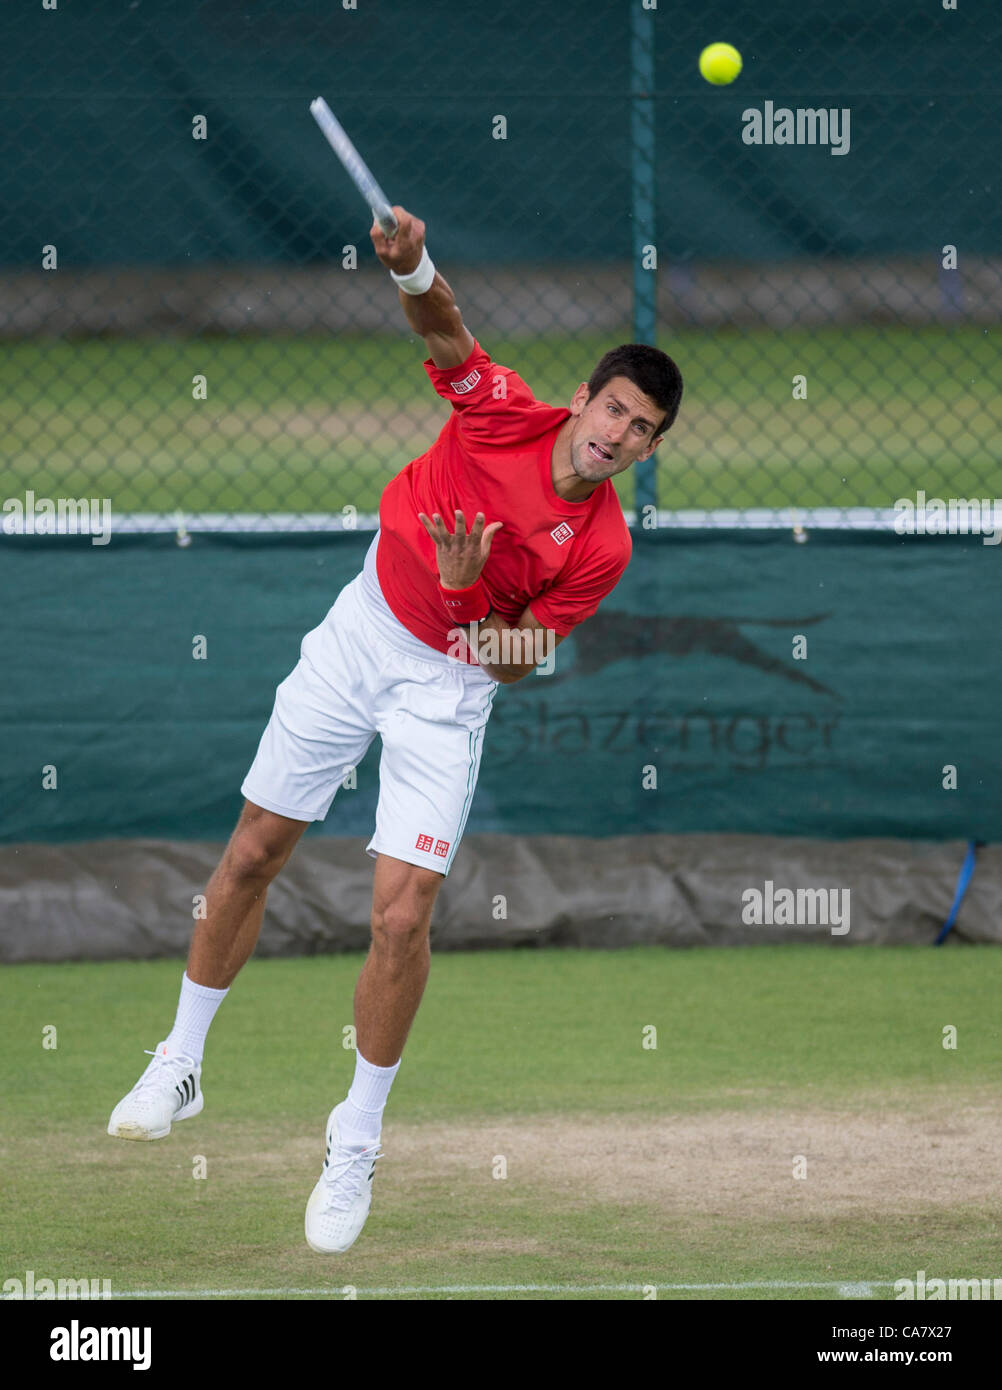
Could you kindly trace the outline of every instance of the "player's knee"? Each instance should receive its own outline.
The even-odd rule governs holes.
[[[392,900],[380,906],[374,906],[371,920],[373,944],[377,949],[390,954],[405,954],[421,946],[428,934],[430,914],[422,900],[412,898],[408,900]]]
[[[251,831],[236,834],[227,851],[227,866],[234,875],[242,880],[270,881],[275,877],[289,857],[289,850],[287,846],[265,835]]]

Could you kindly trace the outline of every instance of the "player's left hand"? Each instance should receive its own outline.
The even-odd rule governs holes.
[[[494,522],[487,526],[483,512],[477,513],[471,528],[468,533],[463,511],[455,510],[455,532],[450,535],[440,514],[435,513],[431,519],[424,513],[419,514],[419,519],[436,545],[438,570],[442,587],[449,589],[466,589],[475,584],[488,559],[494,534],[503,526],[503,522]]]

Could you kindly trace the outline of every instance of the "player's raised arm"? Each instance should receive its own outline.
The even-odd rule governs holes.
[[[425,224],[398,205],[392,209],[398,221],[398,230],[392,239],[387,238],[377,223],[373,223],[370,234],[378,259],[396,276],[401,303],[411,328],[426,341],[430,357],[438,368],[461,366],[474,350],[474,339],[465,326],[450,286],[432,264],[425,248]]]

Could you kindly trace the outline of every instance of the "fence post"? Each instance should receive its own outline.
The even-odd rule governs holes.
[[[656,345],[657,270],[643,267],[644,246],[655,245],[654,11],[644,7],[640,0],[633,0],[631,7],[631,158],[633,249],[633,336],[635,342]],[[642,506],[657,503],[656,460],[635,464],[635,505],[639,529]]]

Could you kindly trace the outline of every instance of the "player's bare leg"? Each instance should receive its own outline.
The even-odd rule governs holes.
[[[206,888],[206,917],[196,923],[191,942],[186,972],[189,979],[206,988],[221,990],[228,988],[255,948],[262,922],[268,886],[284,866],[309,823],[283,817],[247,802],[225,851]]]
[[[354,1010],[357,1049],[373,1066],[388,1067],[398,1062],[425,988],[430,964],[429,932],[432,909],[443,880],[442,874],[380,854],[376,863],[373,890],[371,947],[355,989]]]
[[[347,1251],[359,1236],[368,1214],[383,1111],[411,1025],[424,992],[430,963],[429,931],[432,908],[444,877],[437,872],[380,854],[375,869],[372,917],[372,944],[355,990],[356,1068],[348,1098],[334,1108],[327,1120],[324,1168],[307,1205],[305,1227],[307,1243],[316,1251],[329,1254]]]
[[[114,1107],[107,1133],[122,1139],[149,1140],[167,1137],[174,1122],[196,1116],[204,1106],[200,1080],[205,1038],[210,1024],[231,983],[252,952],[259,936],[268,886],[287,861],[308,823],[280,816],[247,802],[221,860],[206,889],[206,917],[196,921],[174,1027],[154,1051],[153,1059],[134,1088]]]

